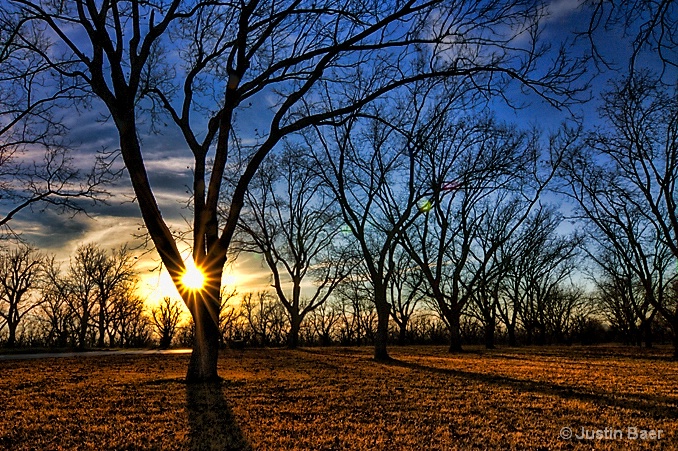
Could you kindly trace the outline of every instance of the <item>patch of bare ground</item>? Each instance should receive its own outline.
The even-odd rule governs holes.
[[[217,386],[186,385],[183,381],[188,355],[121,356],[53,359],[0,362],[0,449],[299,449],[304,450],[515,449],[678,449],[678,364],[669,359],[669,349],[646,350],[623,347],[559,347],[480,350],[453,355],[441,347],[404,347],[390,349],[394,360],[385,364],[372,361],[370,348],[223,351],[219,371],[225,382]],[[660,439],[644,440],[629,438],[629,429],[662,431]],[[559,436],[563,427],[569,427],[575,435],[600,433],[611,437],[565,440]]]

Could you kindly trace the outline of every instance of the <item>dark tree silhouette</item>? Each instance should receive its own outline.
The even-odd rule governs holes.
[[[311,160],[299,149],[287,149],[282,155],[269,155],[270,160],[250,185],[247,195],[247,203],[239,225],[240,233],[234,247],[239,250],[261,254],[272,275],[272,285],[290,320],[288,346],[295,349],[298,345],[301,325],[307,315],[325,303],[336,287],[346,276],[351,269],[352,260],[346,252],[342,250],[341,240],[337,238],[340,228],[340,211],[329,196],[318,189],[321,182],[310,169]],[[309,282],[313,282],[302,293],[304,282]]]
[[[179,304],[169,297],[164,297],[160,304],[151,311],[153,323],[157,333],[160,337],[159,342],[160,349],[165,349],[169,348],[176,333],[177,327],[181,319],[182,310]]]
[[[17,328],[24,317],[40,305],[40,299],[34,295],[33,291],[37,291],[44,268],[45,257],[30,246],[22,245],[0,253],[0,318],[5,320],[8,331],[6,346],[11,347],[15,346],[17,339]]]
[[[595,58],[607,66],[612,63],[606,54],[606,49],[600,45],[599,37],[600,33],[611,32],[622,33],[624,38],[629,40],[631,51],[629,57],[629,73],[633,73],[644,66],[639,62],[644,54],[650,54],[657,58],[666,69],[678,67],[678,59],[676,55],[676,50],[678,43],[678,7],[675,2],[668,0],[587,0],[586,4],[591,8],[591,17],[588,28],[585,34],[591,41]]]

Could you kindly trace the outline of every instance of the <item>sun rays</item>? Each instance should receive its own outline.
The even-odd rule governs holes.
[[[191,291],[195,291],[202,290],[205,286],[206,277],[202,271],[194,264],[193,260],[189,259],[185,263],[186,268],[180,280],[182,286],[186,289]]]

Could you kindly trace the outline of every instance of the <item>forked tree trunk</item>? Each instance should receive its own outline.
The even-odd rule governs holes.
[[[186,382],[207,382],[220,380],[217,370],[219,344],[218,311],[219,313],[218,298],[219,287],[209,287],[203,290],[189,292],[185,295],[194,297],[186,300],[193,318],[195,326],[195,334],[192,352],[186,378]]]

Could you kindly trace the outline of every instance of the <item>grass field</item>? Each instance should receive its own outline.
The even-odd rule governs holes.
[[[678,449],[678,363],[671,361],[669,349],[646,350],[621,347],[520,348],[489,351],[473,348],[464,354],[450,355],[441,347],[395,347],[390,350],[395,361],[387,364],[372,361],[370,348],[224,351],[220,359],[220,375],[226,380],[219,386],[185,385],[183,378],[189,355],[87,357],[0,362],[0,449],[250,449],[263,450],[292,449],[324,450],[503,449]],[[562,428],[569,427],[575,435],[599,433],[603,438],[566,440],[560,437]],[[646,440],[641,440],[643,430],[648,430]]]

